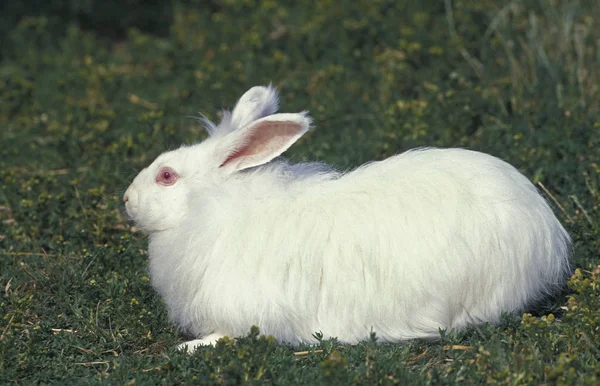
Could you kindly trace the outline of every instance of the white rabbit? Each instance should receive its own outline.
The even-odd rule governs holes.
[[[180,345],[192,351],[199,345],[212,344],[222,336],[245,336],[254,324],[264,333],[289,344],[316,343],[315,331],[349,344],[365,340],[373,330],[381,341],[393,342],[439,336],[439,329],[460,329],[477,323],[498,321],[502,312],[518,312],[563,284],[570,270],[570,238],[536,188],[512,166],[490,155],[462,149],[415,149],[343,174],[317,163],[291,164],[276,158],[308,131],[311,121],[306,113],[276,114],[279,99],[273,87],[255,87],[244,93],[231,114],[226,112],[219,126],[206,121],[209,136],[204,142],[164,153],[134,179],[124,196],[126,210],[139,228],[149,234],[150,273],[153,285],[164,299],[175,324],[199,338]]]

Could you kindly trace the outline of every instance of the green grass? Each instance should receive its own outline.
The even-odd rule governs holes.
[[[7,6],[1,17],[0,80],[0,383],[139,384],[219,383],[328,384],[453,384],[457,382],[520,384],[599,384],[600,380],[600,52],[599,2],[542,0],[506,1],[314,1],[281,2],[270,0],[181,1],[159,7],[131,0],[131,12],[92,0],[79,7],[77,2],[55,0],[41,3]],[[271,81],[281,89],[283,111],[310,110],[317,128],[286,154],[292,160],[322,160],[345,169],[417,146],[466,147],[491,153],[512,163],[537,184],[573,237],[576,271],[565,292],[531,310],[532,315],[506,316],[499,326],[485,326],[462,332],[442,332],[440,341],[413,341],[395,345],[378,345],[370,342],[348,347],[329,339],[316,347],[289,348],[253,332],[238,341],[223,341],[190,357],[173,349],[184,337],[170,325],[164,305],[152,290],[147,273],[146,239],[132,231],[122,212],[121,195],[130,180],[161,151],[205,138],[201,126],[191,117],[201,112],[215,119],[220,108],[230,107],[246,88]]]

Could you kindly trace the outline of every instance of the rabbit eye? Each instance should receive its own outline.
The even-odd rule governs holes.
[[[166,186],[170,186],[174,184],[178,178],[179,176],[172,168],[166,167],[161,167],[156,176],[156,182],[162,185]]]

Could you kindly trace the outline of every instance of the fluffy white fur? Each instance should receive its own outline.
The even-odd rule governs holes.
[[[200,339],[182,344],[192,350],[199,344],[211,344],[224,335],[235,337],[247,334],[252,325],[286,343],[316,343],[313,333],[321,331],[325,337],[337,337],[341,342],[354,343],[366,339],[373,330],[382,341],[395,342],[408,339],[438,337],[439,329],[464,328],[471,324],[497,321],[502,312],[517,312],[564,283],[569,267],[570,238],[535,187],[512,166],[490,155],[459,149],[415,149],[382,161],[370,163],[343,175],[321,164],[291,164],[275,159],[307,130],[311,120],[304,114],[277,114],[277,94],[273,88],[253,87],[241,98],[231,115],[225,114],[222,124],[209,126],[210,137],[202,143],[162,154],[136,177],[124,196],[129,215],[149,236],[150,271],[153,284],[165,301],[176,324]],[[169,166],[180,174],[176,184],[168,187],[155,183],[155,175],[162,166]]]

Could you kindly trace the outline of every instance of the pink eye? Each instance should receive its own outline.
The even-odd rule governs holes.
[[[167,167],[164,167],[160,168],[156,176],[156,182],[162,185],[166,186],[170,186],[174,184],[178,178],[180,176],[171,168]]]

